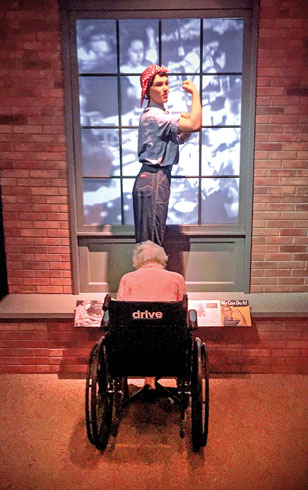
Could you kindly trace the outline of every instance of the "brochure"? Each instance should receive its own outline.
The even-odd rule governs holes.
[[[99,300],[79,300],[76,302],[76,306],[74,320],[74,327],[98,327],[101,325],[102,315],[102,306],[103,302]]]
[[[251,326],[251,320],[250,309],[248,300],[189,300],[188,305],[189,309],[195,309],[197,312],[198,322],[198,326],[207,326],[240,327]]]

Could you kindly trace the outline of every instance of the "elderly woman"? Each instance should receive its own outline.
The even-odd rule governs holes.
[[[121,279],[117,295],[117,300],[128,301],[181,301],[186,291],[186,287],[184,279],[181,274],[174,272],[165,270],[168,257],[162,247],[149,240],[136,245],[133,254],[133,265],[137,270],[124,275]],[[155,389],[155,377],[145,377],[145,385],[151,389]]]
[[[181,274],[174,272],[165,270],[168,257],[162,247],[148,240],[139,244],[137,244],[133,252],[133,266],[138,270],[125,274],[121,279],[117,296],[117,300],[130,301],[181,301],[186,291],[185,281]]]

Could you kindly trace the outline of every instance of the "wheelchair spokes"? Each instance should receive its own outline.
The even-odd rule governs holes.
[[[123,402],[128,396],[128,391],[127,378],[122,377],[118,377],[112,380],[111,390],[111,394],[113,397],[112,421],[111,424],[111,434],[116,437],[118,430],[120,422],[122,407]]]

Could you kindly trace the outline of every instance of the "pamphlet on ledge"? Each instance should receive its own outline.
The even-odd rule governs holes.
[[[225,327],[244,327],[251,326],[251,320],[250,309],[248,300],[188,300],[188,308],[197,310],[198,326],[218,327],[216,326]]]
[[[102,307],[103,301],[99,300],[77,300],[76,305],[74,320],[74,327],[98,327],[101,325],[102,315]]]

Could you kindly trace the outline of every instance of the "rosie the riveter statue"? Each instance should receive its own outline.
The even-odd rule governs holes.
[[[141,168],[134,183],[133,194],[134,217],[136,242],[138,243],[150,240],[162,246],[164,239],[170,193],[171,167],[179,162],[179,144],[184,142],[189,137],[189,133],[200,131],[202,119],[200,97],[197,89],[191,80],[185,80],[182,85],[183,89],[192,95],[192,100],[190,113],[183,113],[175,118],[164,108],[164,104],[168,101],[169,85],[167,73],[168,69],[154,64],[147,67],[141,75],[140,80],[142,90],[141,101],[141,106],[145,97],[150,101],[140,117],[138,140],[138,157],[141,164]]]

